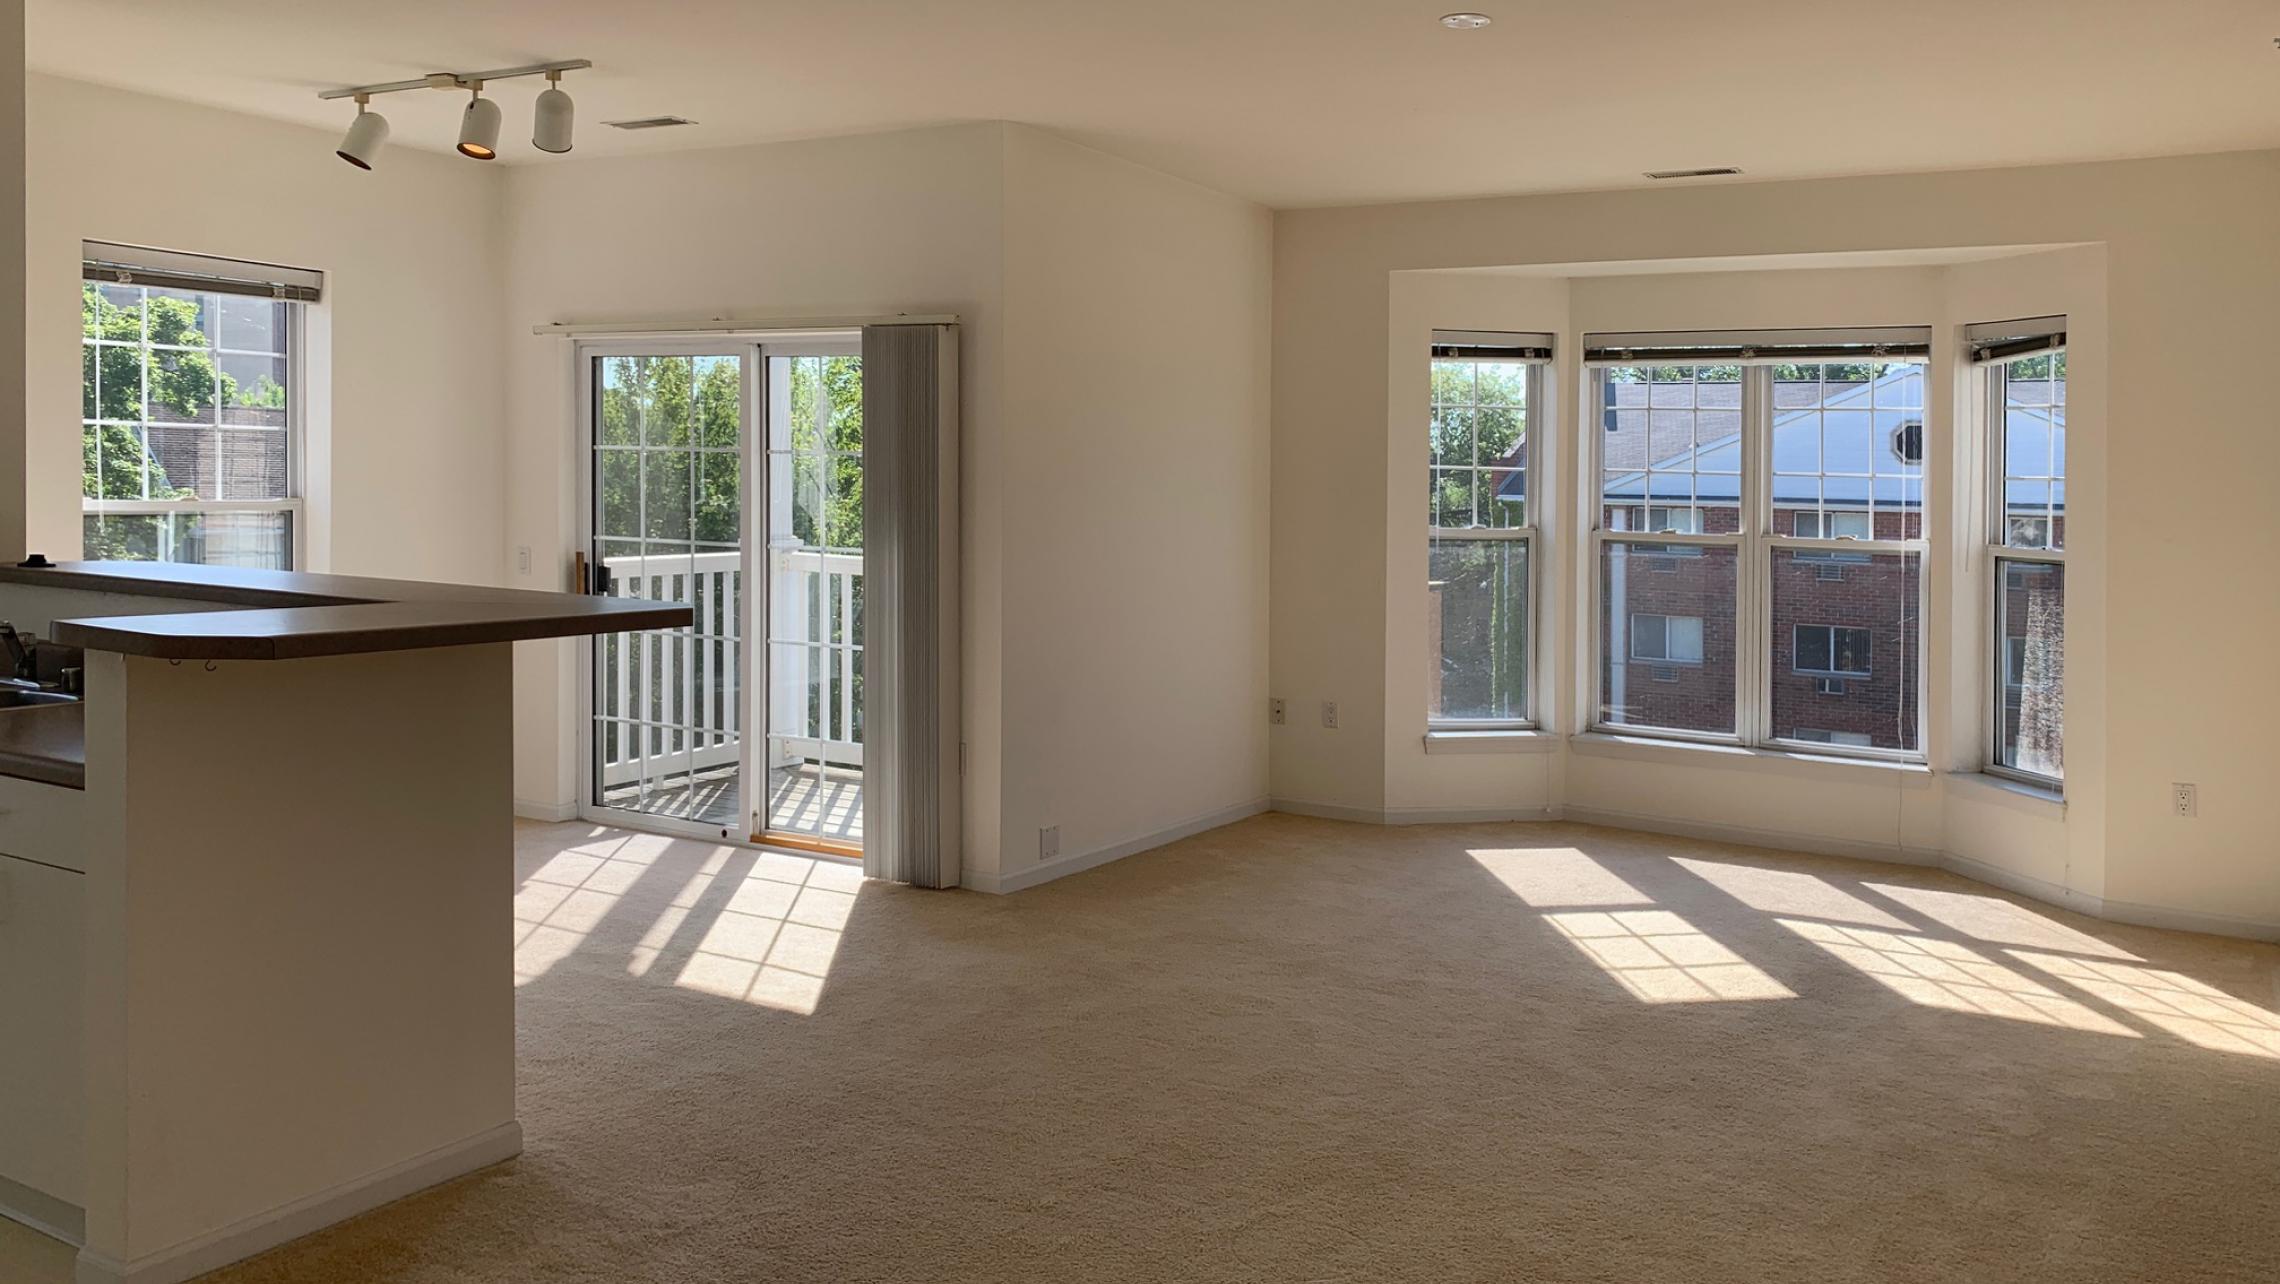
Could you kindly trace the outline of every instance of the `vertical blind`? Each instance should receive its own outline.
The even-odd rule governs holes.
[[[949,324],[882,324],[863,328],[865,604],[864,871],[870,877],[932,888],[956,887],[961,879],[958,557],[958,329]]]

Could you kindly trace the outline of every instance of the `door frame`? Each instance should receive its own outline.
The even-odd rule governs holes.
[[[740,734],[738,797],[743,823],[729,827],[605,806],[596,795],[594,686],[599,635],[576,648],[577,812],[588,822],[746,846],[786,846],[833,857],[859,857],[859,852],[827,838],[766,829],[767,694],[772,684],[768,656],[771,600],[764,558],[768,485],[768,364],[771,357],[861,355],[861,329],[835,326],[710,334],[629,332],[577,337],[572,344],[575,546],[592,558],[595,550],[595,360],[613,356],[736,356],[742,358],[739,499],[739,573],[743,588],[744,618],[739,620]]]

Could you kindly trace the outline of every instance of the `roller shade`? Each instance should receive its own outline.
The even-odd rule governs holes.
[[[1872,360],[1893,361],[1927,360],[1930,354],[1930,327],[1861,327],[1806,330],[1603,333],[1585,335],[1585,358],[1588,364],[1603,365],[1718,363],[1725,364],[1760,364]]]
[[[1965,327],[1965,343],[1974,364],[1999,363],[2027,356],[2064,350],[2067,343],[2067,319],[2063,316],[2048,316],[1997,322],[1974,323]]]
[[[1553,336],[1545,333],[1435,330],[1432,337],[1432,357],[1439,358],[1541,363],[1551,361],[1553,353]]]
[[[223,293],[301,302],[317,302],[322,298],[323,273],[318,270],[92,241],[82,243],[84,280],[188,291]]]

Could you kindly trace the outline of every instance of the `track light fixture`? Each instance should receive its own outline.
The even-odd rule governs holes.
[[[359,110],[336,152],[340,158],[362,170],[370,170],[375,157],[385,143],[389,133],[389,124],[383,116],[367,109],[369,95],[359,94],[354,97]]]
[[[591,68],[590,60],[577,59],[467,73],[437,72],[417,79],[322,91],[317,96],[324,100],[354,98],[359,111],[336,153],[345,161],[367,171],[390,133],[387,120],[367,107],[371,96],[416,89],[465,90],[471,96],[462,114],[457,149],[460,154],[479,160],[497,159],[502,117],[498,103],[481,95],[486,82],[542,74],[550,84],[539,96],[534,111],[532,142],[538,150],[558,154],[571,151],[574,109],[570,96],[559,87],[563,72]]]
[[[496,103],[481,96],[481,81],[471,85],[472,95],[463,113],[457,148],[460,154],[478,160],[496,160],[502,114]]]
[[[570,96],[559,87],[560,71],[547,72],[549,87],[538,96],[534,110],[532,144],[537,150],[555,154],[568,153],[572,148],[574,105]]]

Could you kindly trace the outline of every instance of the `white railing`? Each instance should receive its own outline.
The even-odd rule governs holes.
[[[612,597],[687,602],[696,618],[691,630],[616,635],[597,644],[595,713],[615,734],[597,731],[605,787],[666,774],[734,766],[741,751],[746,692],[740,680],[738,652],[748,613],[758,606],[743,595],[739,553],[716,552],[684,557],[616,558],[605,561]],[[775,766],[812,758],[843,765],[860,766],[860,698],[855,671],[861,649],[843,632],[854,617],[862,572],[862,556],[795,547],[774,550],[777,630],[772,658],[755,646],[754,663],[769,663]],[[824,604],[826,637],[813,637],[812,603]],[[833,621],[841,622],[842,642],[827,636]]]

